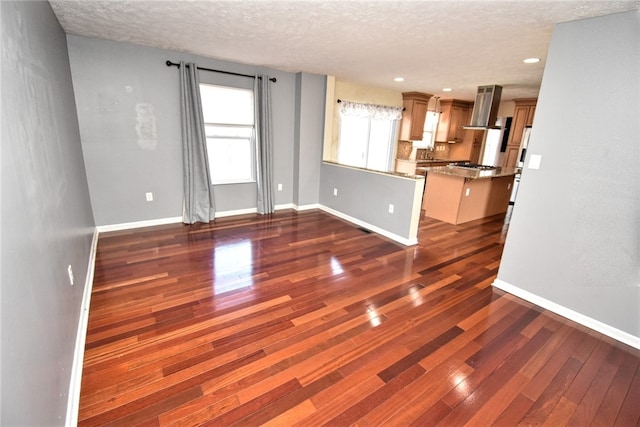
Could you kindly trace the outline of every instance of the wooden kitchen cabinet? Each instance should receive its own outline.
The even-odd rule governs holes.
[[[466,131],[473,135],[472,140],[471,150],[469,158],[471,163],[476,164],[480,163],[480,157],[482,146],[484,135],[484,131]]]
[[[510,197],[515,174],[484,178],[473,179],[462,175],[457,176],[454,172],[445,172],[437,171],[427,172],[426,179],[426,184],[422,207],[425,216],[452,224],[459,224],[503,213],[508,210]]]
[[[518,155],[520,151],[524,129],[528,126],[532,126],[534,118],[537,101],[537,99],[514,99],[515,107],[513,119],[504,158],[503,167],[515,167],[518,162]]]
[[[526,126],[531,126],[533,125],[533,121],[536,108],[536,107],[535,103],[534,105],[530,105],[529,108],[527,115],[526,124]]]
[[[435,140],[438,142],[460,142],[464,141],[465,131],[462,127],[469,124],[471,111],[473,104],[469,102],[457,100],[444,100],[440,101],[441,113]]]
[[[427,114],[429,99],[433,95],[419,92],[407,92],[403,94],[403,108],[404,106],[399,140],[409,141],[422,140],[423,133],[426,115]]]
[[[479,163],[482,145],[484,138],[484,130],[474,130],[469,129],[465,130],[462,143],[450,144],[449,149],[449,158],[456,159],[462,159],[467,160],[472,163]]]
[[[520,152],[520,147],[518,146],[507,146],[507,148],[505,152],[505,156],[504,167],[508,167],[511,168],[515,167],[518,163],[518,156]]]
[[[520,146],[522,139],[524,128],[528,126],[532,126],[537,100],[535,99],[515,99],[515,108],[513,120],[509,137],[507,144],[508,145]]]

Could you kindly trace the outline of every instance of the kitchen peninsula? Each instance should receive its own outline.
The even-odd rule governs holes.
[[[422,207],[426,216],[452,224],[458,224],[506,212],[509,205],[509,200],[515,176],[520,170],[513,168],[491,168],[460,165],[450,165],[438,167],[427,168],[427,178]]]

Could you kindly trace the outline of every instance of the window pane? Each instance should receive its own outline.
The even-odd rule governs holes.
[[[338,147],[338,163],[346,165],[384,171],[389,171],[393,170],[394,141],[396,120],[372,120],[368,118],[349,116],[341,116],[340,123],[340,131]]]
[[[367,148],[369,135],[369,120],[365,118],[346,116],[341,116],[338,156],[338,163],[358,167],[366,167]]]
[[[437,128],[439,120],[439,113],[437,112],[429,111],[426,116],[424,128],[424,132],[425,131],[435,132]]]
[[[369,144],[367,164],[367,168],[376,170],[385,171],[390,170],[389,160],[393,153],[391,142],[392,140],[393,122],[388,120],[372,120],[371,122]]]
[[[241,139],[207,138],[207,147],[212,184],[218,184],[236,182],[247,182],[254,181],[253,166],[253,145],[251,139]]]
[[[419,146],[420,148],[424,148],[433,149],[435,142],[435,133],[438,125],[439,119],[439,113],[431,111],[427,112],[422,140]]]
[[[255,182],[255,164],[254,113],[253,94],[252,90],[204,84],[200,84],[200,89],[205,127],[210,175],[212,184],[222,184],[248,182]]]
[[[205,123],[224,123],[229,124],[254,125],[254,115],[253,92],[250,90],[226,87],[204,84],[200,84],[200,90],[202,102],[204,119]]]

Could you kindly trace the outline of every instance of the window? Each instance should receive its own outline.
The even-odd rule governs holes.
[[[422,139],[421,141],[414,141],[413,146],[417,148],[422,148],[433,149],[435,145],[435,137],[438,124],[439,120],[439,113],[434,111],[428,111],[426,115]]]
[[[200,84],[210,174],[212,184],[227,184],[232,183],[255,182],[255,135],[253,90],[242,89],[204,84]]]
[[[341,115],[338,154],[338,163],[358,167],[383,171],[393,170],[394,141],[396,124],[396,120],[376,119],[355,116]]]

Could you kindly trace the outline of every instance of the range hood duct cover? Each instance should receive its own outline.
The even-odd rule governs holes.
[[[502,90],[502,87],[498,85],[488,85],[484,86],[479,86],[478,89],[474,106],[470,125],[463,128],[471,129],[486,129],[495,128]]]

